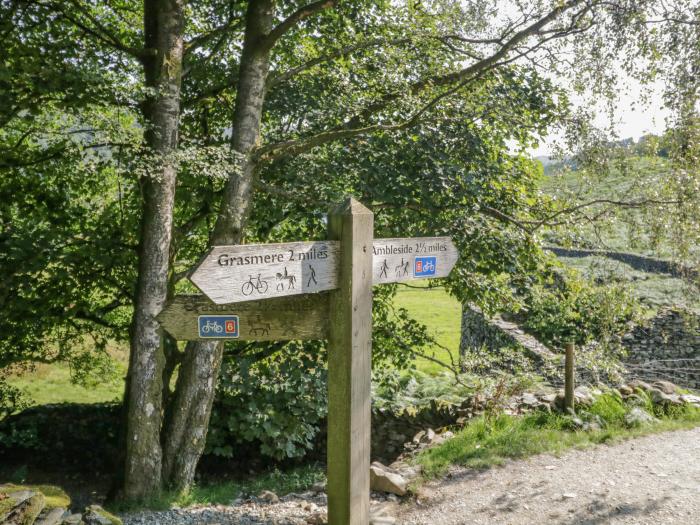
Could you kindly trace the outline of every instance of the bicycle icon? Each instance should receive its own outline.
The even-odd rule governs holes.
[[[200,329],[201,333],[208,334],[212,332],[218,334],[222,333],[224,331],[224,327],[219,323],[215,321],[208,320],[205,325],[201,326]]]
[[[265,280],[261,279],[260,274],[258,274],[255,280],[252,275],[249,276],[249,280],[244,283],[241,290],[244,296],[249,296],[255,291],[261,295],[266,293],[268,289],[268,285]]]
[[[433,262],[432,261],[428,261],[423,264],[423,271],[427,273],[433,272],[435,270],[435,266]]]

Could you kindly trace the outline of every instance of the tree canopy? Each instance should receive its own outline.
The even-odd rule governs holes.
[[[154,317],[176,291],[187,290],[186,272],[211,244],[323,238],[328,206],[351,193],[375,212],[376,236],[450,234],[463,255],[448,287],[460,299],[492,309],[513,300],[513,282],[531,275],[540,257],[537,229],[560,212],[560,205],[536,191],[541,169],[525,152],[554,125],[572,123],[567,96],[542,66],[567,70],[566,46],[587,41],[591,55],[574,69],[595,74],[608,47],[602,39],[613,33],[626,45],[654,15],[654,3],[599,2],[594,0],[512,2],[395,2],[380,0],[298,2],[213,0],[189,3],[182,1],[0,0],[0,43],[5,57],[0,64],[0,267],[0,333],[0,367],[31,361],[73,360],[87,365],[86,355],[99,356],[107,339],[131,339],[131,360],[127,390],[127,435],[142,437],[126,441],[126,481],[131,480],[129,497],[144,497],[164,484],[187,486],[195,468],[175,453],[187,442],[195,462],[201,452],[213,394],[194,379],[217,376],[222,347],[211,343],[191,344],[184,353],[160,333]],[[396,356],[425,340],[400,313],[392,317],[382,293],[377,296],[377,359],[399,362]],[[653,31],[638,49],[647,58],[655,53]],[[255,345],[235,349],[236,354],[261,351]],[[176,368],[179,380],[174,391],[168,386]],[[683,19],[687,34],[698,27]],[[676,23],[671,9],[665,22]]]

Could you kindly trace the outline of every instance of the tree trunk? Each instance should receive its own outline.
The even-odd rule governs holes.
[[[223,345],[216,342],[205,342],[197,343],[189,342],[186,347],[164,432],[163,467],[163,480],[170,488],[180,490],[186,489],[193,481],[196,467],[204,448],[210,415],[223,352]]]
[[[252,0],[249,5],[246,17],[246,29],[239,73],[239,81],[235,108],[232,123],[232,148],[242,159],[239,173],[231,175],[226,185],[218,218],[211,240],[212,244],[237,244],[241,242],[252,199],[252,192],[256,168],[252,153],[259,140],[262,111],[265,95],[265,86],[269,70],[269,49],[261,44],[263,39],[271,30],[274,4],[272,0]],[[163,474],[165,483],[172,487],[183,489],[191,485],[198,460],[203,452],[223,350],[223,344],[202,341],[188,344],[185,358],[180,366],[176,391],[169,412],[168,427],[164,437],[164,467]]]
[[[141,234],[139,253],[139,272],[131,334],[131,349],[128,388],[125,400],[127,408],[124,485],[123,496],[130,500],[140,500],[158,493],[161,488],[162,451],[161,446],[163,375],[165,359],[161,329],[155,318],[167,301],[173,213],[177,168],[169,157],[177,147],[180,104],[181,72],[183,53],[183,14],[184,0],[146,0],[144,6],[145,48],[153,52],[144,61],[145,83],[153,89],[143,107],[143,113],[148,127],[145,134],[145,140],[155,158],[154,169],[140,181],[143,195]]]

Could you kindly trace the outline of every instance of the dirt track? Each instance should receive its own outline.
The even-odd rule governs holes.
[[[653,435],[610,446],[601,446],[581,451],[571,451],[559,458],[546,455],[510,462],[503,467],[482,471],[454,469],[449,478],[430,483],[422,488],[418,503],[403,504],[393,513],[399,523],[407,525],[422,524],[438,525],[465,524],[700,524],[700,427],[692,430]]]

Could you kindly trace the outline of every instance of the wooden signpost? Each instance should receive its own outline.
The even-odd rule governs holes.
[[[328,516],[330,525],[367,525],[369,521],[369,491],[371,394],[372,285],[447,276],[457,261],[458,253],[449,237],[373,239],[373,213],[350,197],[328,215],[329,241],[213,247],[190,275],[190,280],[206,295],[176,296],[158,316],[159,323],[177,340],[215,339],[270,340],[328,339]]]

